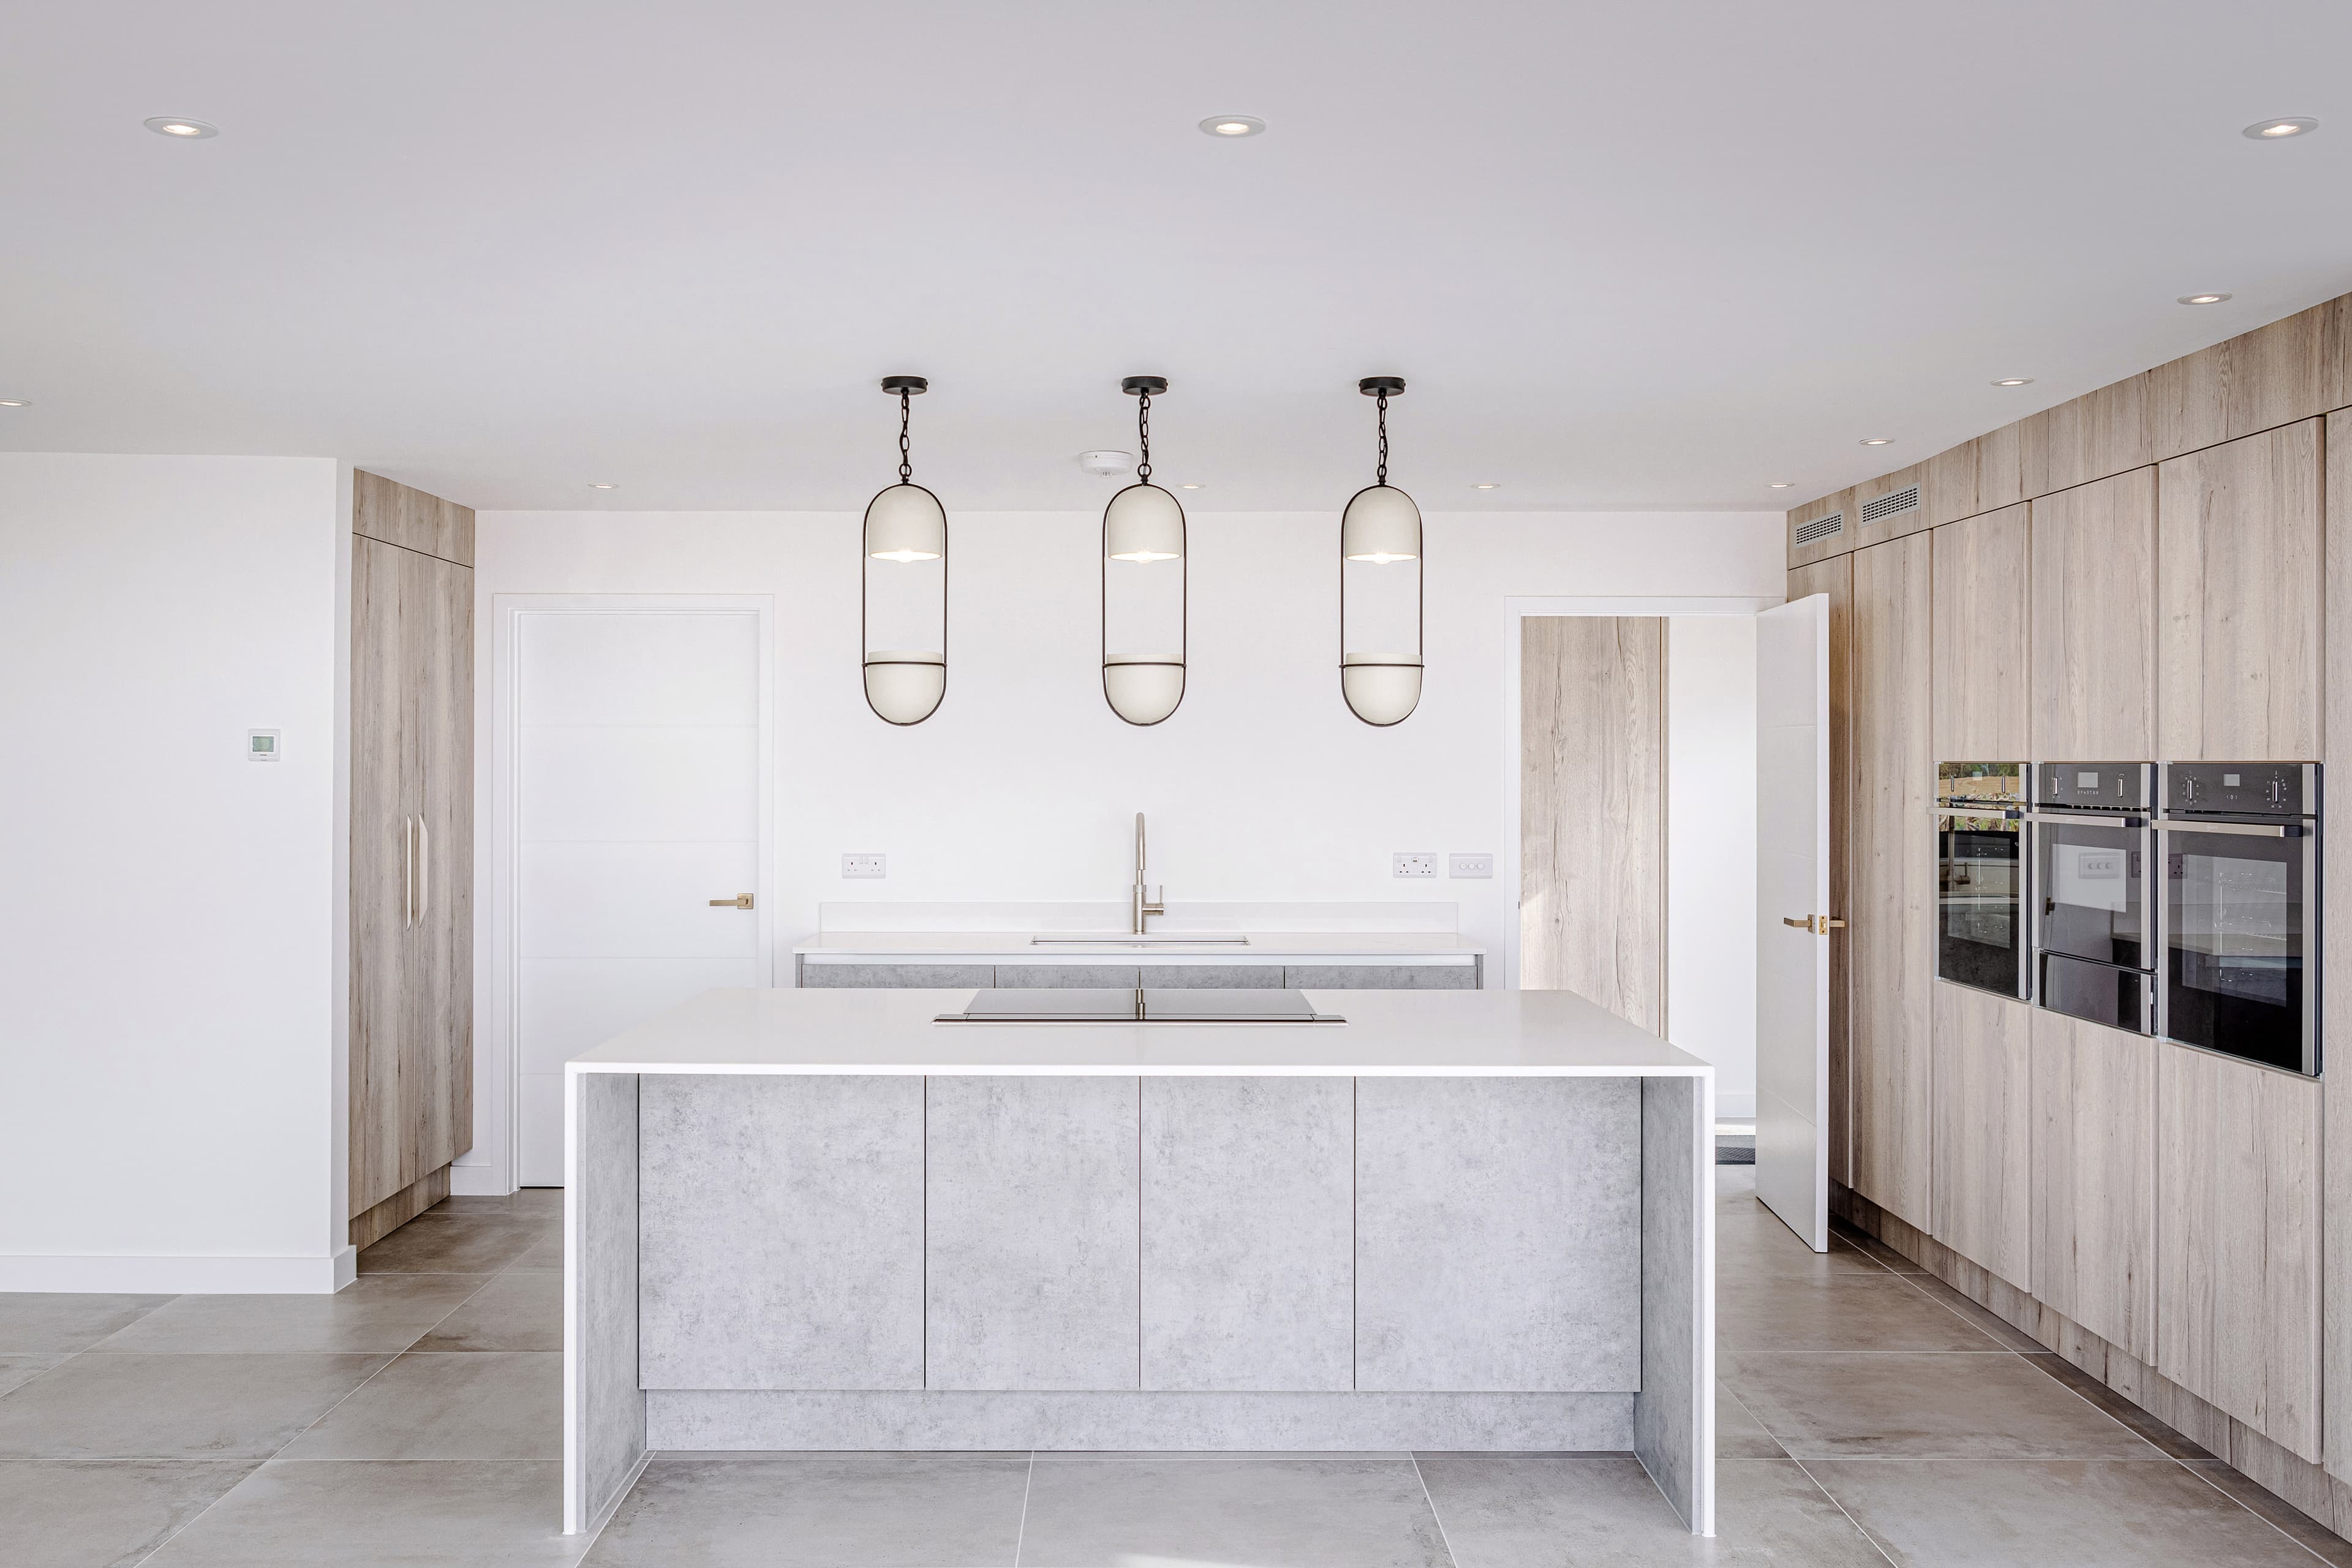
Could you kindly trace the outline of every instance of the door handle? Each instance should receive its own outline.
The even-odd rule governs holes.
[[[413,928],[415,921],[415,871],[414,817],[404,815],[403,821],[403,858],[404,929]]]
[[[1781,917],[1784,925],[1816,934],[1826,935],[1830,930],[1845,928],[1847,922],[1843,920],[1822,915],[1803,917]]]
[[[429,835],[425,817],[420,814],[416,818],[416,837],[418,847],[416,858],[416,922],[422,924],[427,917],[429,906]]]
[[[752,894],[745,893],[731,898],[708,900],[710,907],[726,907],[747,910],[754,909],[754,899]]]

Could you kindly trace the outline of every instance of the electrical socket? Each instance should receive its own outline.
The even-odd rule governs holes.
[[[887,855],[876,853],[846,854],[842,855],[841,875],[845,879],[879,879],[887,878]]]
[[[1448,877],[1452,879],[1491,879],[1494,875],[1494,857],[1490,854],[1453,853],[1448,858]]]
[[[1392,876],[1399,879],[1434,879],[1437,875],[1437,855],[1433,852],[1399,852],[1392,855]]]

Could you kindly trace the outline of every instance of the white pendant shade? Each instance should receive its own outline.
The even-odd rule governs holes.
[[[942,505],[929,489],[908,482],[885,488],[871,500],[865,519],[865,553],[875,560],[905,563],[940,559],[945,551],[947,524]]]
[[[1422,552],[1422,521],[1416,505],[1406,492],[1384,483],[1361,489],[1349,503],[1342,521],[1342,552],[1347,560],[1381,564],[1418,560]]]
[[[1181,559],[1184,552],[1184,517],[1180,504],[1172,494],[1154,485],[1144,483],[1128,487],[1113,498],[1105,512],[1104,552],[1108,560],[1146,563]]]
[[[1155,725],[1169,717],[1182,700],[1186,672],[1179,656],[1170,653],[1107,655],[1103,669],[1105,695],[1117,715],[1136,725]]]
[[[1376,726],[1394,725],[1409,716],[1416,708],[1422,690],[1423,669],[1419,656],[1407,654],[1389,655],[1350,652],[1344,656],[1342,669],[1343,695],[1351,710],[1361,720]]]
[[[877,714],[890,723],[908,726],[923,721],[938,708],[943,697],[946,676],[944,654],[928,650],[877,650],[866,655],[864,672],[866,697]]]

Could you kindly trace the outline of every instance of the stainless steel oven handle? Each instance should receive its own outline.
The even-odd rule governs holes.
[[[2309,836],[2310,829],[2303,824],[2268,823],[2243,823],[2177,818],[2168,818],[2159,826],[2168,834],[2217,833],[2262,837],[2292,838]]]
[[[2027,821],[2053,825],[2074,824],[2140,829],[2151,826],[2150,818],[2143,815],[2067,812],[2030,813]]]

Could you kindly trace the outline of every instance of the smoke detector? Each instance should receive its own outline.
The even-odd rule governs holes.
[[[1135,460],[1133,454],[1118,450],[1092,450],[1078,454],[1076,460],[1083,471],[1100,477],[1114,477],[1129,473],[1134,468]]]

